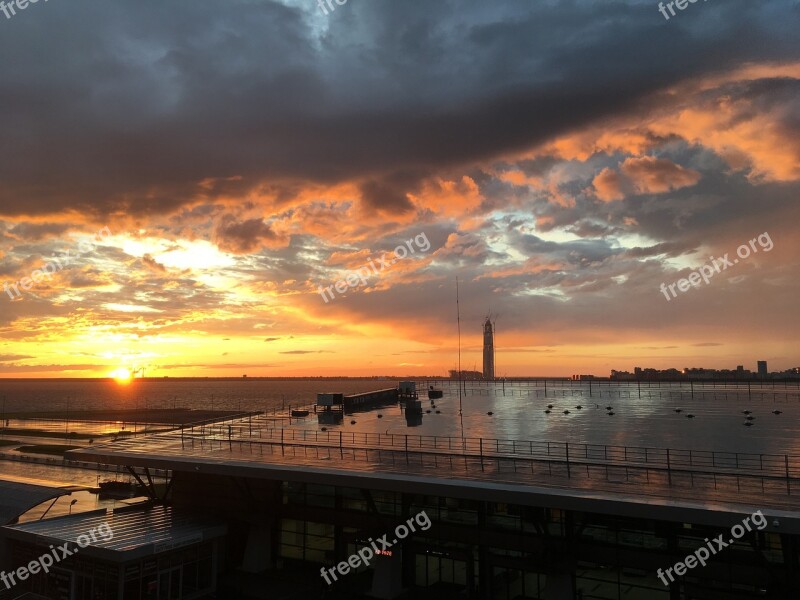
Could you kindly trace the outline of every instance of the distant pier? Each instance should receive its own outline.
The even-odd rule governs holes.
[[[400,395],[398,388],[388,388],[367,392],[348,395],[328,393],[317,395],[317,401],[316,410],[331,411],[350,413],[388,405],[395,404],[399,401]]]

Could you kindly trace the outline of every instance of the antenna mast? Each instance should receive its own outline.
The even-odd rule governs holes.
[[[458,383],[459,389],[459,414],[462,414],[462,379],[463,375],[461,363],[461,341],[460,318],[459,288],[458,278],[456,276],[456,289],[457,311],[458,342],[458,375],[459,379]]]

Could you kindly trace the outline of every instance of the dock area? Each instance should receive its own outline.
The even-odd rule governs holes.
[[[387,388],[384,389],[348,395],[333,393],[323,393],[317,395],[317,399],[316,410],[342,412],[346,414],[383,406],[397,404],[400,397],[398,388]]]

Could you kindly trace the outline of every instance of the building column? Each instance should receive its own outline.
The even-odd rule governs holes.
[[[492,593],[493,570],[489,556],[489,549],[480,541],[477,547],[478,559],[478,580],[477,593],[476,597],[482,600],[491,600]],[[478,510],[478,531],[483,532],[487,530],[488,526],[488,504],[485,502],[480,502]]]

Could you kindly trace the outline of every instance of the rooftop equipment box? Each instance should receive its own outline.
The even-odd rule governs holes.
[[[343,393],[317,393],[317,405],[320,406],[328,407],[336,405],[341,405],[343,402]]]
[[[404,381],[399,383],[399,393],[402,395],[414,395],[416,392],[416,386],[415,382],[411,381]]]

